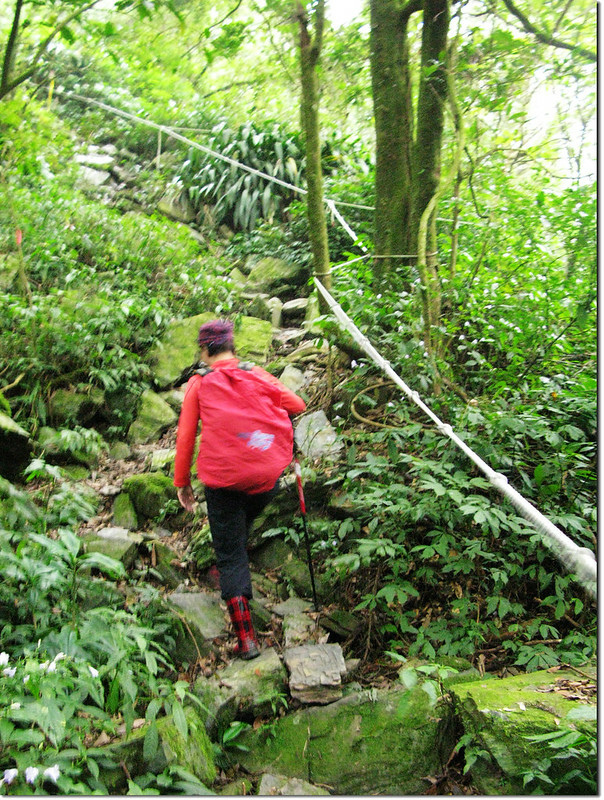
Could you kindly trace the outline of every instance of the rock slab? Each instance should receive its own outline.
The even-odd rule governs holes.
[[[346,674],[346,666],[340,645],[321,644],[293,647],[285,651],[285,662],[290,674],[290,692],[293,697],[307,704],[326,704],[334,702],[342,697],[342,676]]]
[[[390,691],[373,690],[357,692],[327,706],[305,707],[276,721],[274,737],[268,737],[260,731],[247,731],[238,742],[247,749],[237,753],[239,762],[246,770],[301,779],[326,788],[334,795],[386,795],[401,796],[426,794],[431,787],[426,777],[440,774],[456,742],[453,728],[450,724],[450,707],[438,699],[435,703],[420,686],[408,691],[401,687]]]
[[[297,420],[295,428],[295,441],[302,452],[307,458],[316,459],[325,457],[334,458],[338,456],[343,447],[342,441],[338,439],[336,432],[329,421],[324,411],[320,410],[302,415]]]

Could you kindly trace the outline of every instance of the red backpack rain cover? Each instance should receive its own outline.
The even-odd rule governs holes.
[[[244,491],[251,494],[270,490],[283,471],[291,462],[293,455],[293,428],[287,411],[280,406],[281,390],[244,367],[236,365],[208,371],[197,379],[199,410],[202,426],[200,448],[197,461],[199,479],[209,488],[225,488]]]

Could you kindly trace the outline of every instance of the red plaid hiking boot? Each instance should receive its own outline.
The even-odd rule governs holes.
[[[246,597],[240,596],[227,599],[227,605],[230,617],[232,623],[239,643],[235,646],[234,655],[246,660],[252,659],[260,655],[258,644],[251,619],[248,600]]]

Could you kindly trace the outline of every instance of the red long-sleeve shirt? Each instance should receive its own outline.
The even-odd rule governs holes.
[[[216,404],[219,399],[207,383],[204,397],[204,377],[195,374],[189,381],[181,410],[177,434],[174,485],[180,487],[189,485],[192,460],[200,419],[207,430],[202,434],[197,466],[199,478],[208,486],[224,486],[253,493],[268,491],[291,458],[291,446],[292,436],[286,416],[282,413],[282,433],[272,445],[275,437],[262,435],[262,408],[273,408],[273,415],[279,415],[275,408],[281,409],[291,416],[306,410],[305,401],[286,387],[275,377],[256,365],[250,372],[261,381],[270,385],[272,389],[257,387],[257,406],[260,422],[249,412],[241,419],[237,414],[237,386],[225,399],[230,406],[221,408]],[[237,368],[239,358],[218,360],[212,367],[212,371]],[[252,428],[260,425],[260,430],[240,432],[248,416]],[[249,378],[242,383],[242,391],[249,391]],[[241,439],[248,441],[248,449],[242,448]],[[243,378],[238,370],[233,376]],[[242,394],[241,407],[245,407]]]

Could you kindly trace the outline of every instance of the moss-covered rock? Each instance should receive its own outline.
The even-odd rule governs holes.
[[[43,452],[45,457],[49,462],[63,466],[70,463],[80,464],[89,467],[98,465],[99,449],[106,446],[99,437],[99,447],[87,449],[75,449],[67,444],[65,432],[48,426],[44,426],[39,429],[36,442],[37,448]]]
[[[168,765],[179,765],[193,774],[208,787],[216,780],[216,771],[212,746],[202,721],[196,711],[190,707],[184,708],[189,733],[185,739],[176,726],[171,716],[161,718],[157,721],[158,745],[154,754],[146,760],[144,756],[144,739],[151,724],[148,723],[134,730],[122,740],[105,746],[99,762],[106,767],[101,770],[101,779],[112,794],[124,794],[127,788],[126,771],[133,779],[149,771],[159,775]]]
[[[208,715],[205,721],[206,727],[212,739],[218,740],[231,723],[237,719],[251,721],[260,716],[276,717],[283,705],[287,690],[287,673],[279,657],[274,649],[265,649],[253,662],[236,659],[225,668],[209,679],[199,678],[194,685],[193,691],[208,710]]]
[[[153,371],[153,376],[156,384],[161,388],[166,388],[176,381],[183,371],[197,360],[199,355],[199,348],[197,342],[199,327],[203,324],[215,318],[215,314],[211,312],[204,313],[183,319],[176,319],[171,322],[160,340],[156,342],[149,352],[148,359]]]
[[[443,700],[434,705],[426,692],[417,687],[411,690],[371,691],[354,693],[326,707],[314,707],[291,714],[275,722],[271,736],[261,729],[246,733],[241,739],[241,744],[250,749],[238,756],[241,765],[253,772],[273,772],[289,777],[295,777],[328,787],[333,794],[359,795],[372,794],[412,795],[425,793],[429,785],[423,776],[439,774],[455,743],[449,730],[450,708]]]
[[[312,586],[308,563],[297,556],[289,546],[281,539],[275,537],[266,541],[263,545],[254,550],[251,556],[251,560],[256,569],[263,570],[274,570],[278,572],[282,580],[294,590],[295,594],[305,597],[312,597]],[[324,578],[319,574],[315,573],[315,586],[319,599],[325,599],[329,592],[329,586]]]
[[[77,464],[71,465],[64,465],[61,470],[64,475],[72,482],[80,482],[85,480],[90,474],[90,470],[86,466]]]
[[[131,449],[127,443],[120,441],[111,444],[108,455],[115,460],[124,460],[129,458],[132,453]]]
[[[113,510],[113,524],[119,527],[135,531],[138,527],[138,520],[134,506],[130,496],[127,492],[122,492],[114,499]]]
[[[184,738],[170,717],[162,718],[158,723],[161,744],[168,764],[178,764],[194,774],[204,785],[209,786],[215,781],[217,774],[211,742],[206,732],[204,724],[197,711],[187,706],[185,711],[188,727],[188,736]]]
[[[104,405],[105,399],[103,391],[96,387],[90,386],[84,391],[76,391],[72,389],[57,389],[49,400],[49,412],[51,420],[55,425],[69,425],[74,424],[87,425]]]
[[[247,280],[247,286],[266,291],[274,291],[285,286],[296,285],[302,285],[308,277],[307,271],[302,265],[272,257],[266,257],[257,261],[252,267]]]
[[[136,418],[130,426],[128,432],[128,442],[142,444],[157,440],[166,429],[177,422],[177,416],[173,409],[157,394],[150,390],[146,390],[141,396],[139,410]]]
[[[276,796],[328,796],[329,792],[323,788],[315,786],[306,781],[296,778],[287,778],[283,776],[266,774],[262,776],[258,790],[258,794],[265,797]]]
[[[107,607],[116,609],[124,607],[124,596],[119,590],[114,581],[93,577],[86,585],[86,592],[79,598],[80,609],[83,611],[100,607]]]
[[[206,571],[216,560],[215,552],[213,548],[211,534],[209,525],[205,525],[197,532],[192,536],[189,548],[189,552],[199,571]]]
[[[580,702],[566,698],[564,690],[556,689],[568,681],[576,686],[578,675],[570,671],[559,670],[553,673],[545,670],[501,679],[481,680],[457,684],[451,688],[466,732],[472,736],[472,746],[484,751],[489,756],[479,758],[471,773],[476,786],[486,794],[521,794],[526,792],[523,783],[523,775],[550,760],[546,773],[553,782],[573,767],[573,759],[553,759],[557,752],[550,748],[547,741],[531,741],[528,737],[568,730],[576,730],[596,735],[596,714],[595,697]],[[572,793],[584,793],[585,785],[578,781],[576,785],[565,787]],[[596,759],[594,754],[594,775],[596,768]]]
[[[213,640],[226,634],[224,612],[220,605],[219,595],[202,592],[177,592],[168,597],[168,607],[182,623],[182,633],[178,637],[172,654],[175,660],[182,662],[186,661],[193,663],[201,656],[206,656],[215,650]]]
[[[176,490],[170,478],[158,472],[144,473],[126,478],[123,483],[123,489],[129,496],[137,514],[146,519],[152,519],[158,517],[170,501],[177,502]]]
[[[185,369],[195,363],[199,355],[199,348],[197,342],[198,332],[201,325],[216,318],[216,313],[206,312],[195,316],[172,321],[161,339],[151,349],[148,356],[153,372],[155,382],[159,388],[167,388],[177,380]],[[238,320],[234,335],[235,348],[239,357],[265,363],[272,340],[272,327],[270,322],[243,315]]]
[[[244,316],[240,318],[234,333],[234,341],[237,354],[241,359],[247,359],[263,364],[267,361],[272,341],[272,327],[271,322],[251,317]]]
[[[227,784],[218,790],[217,794],[221,796],[249,796],[253,794],[253,787],[252,783],[249,779],[242,778]]]
[[[125,528],[110,527],[91,533],[85,533],[82,537],[85,543],[87,552],[97,552],[121,562],[126,569],[132,566],[138,552],[138,547],[143,538],[138,534],[134,534]]]
[[[182,582],[185,577],[183,573],[173,562],[178,561],[178,556],[176,552],[166,545],[156,540],[151,540],[146,543],[150,552],[154,571],[159,575],[163,584],[170,589],[176,589]]]

